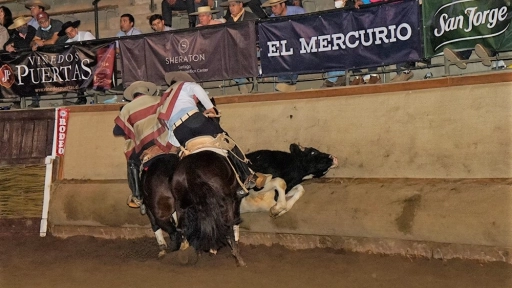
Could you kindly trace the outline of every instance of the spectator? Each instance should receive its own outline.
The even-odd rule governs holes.
[[[220,12],[217,10],[211,10],[210,6],[204,6],[202,7],[198,7],[198,11],[190,14],[188,15],[197,15],[199,19],[199,23],[196,27],[204,26],[220,24],[224,23],[222,22],[213,18],[212,14]]]
[[[54,19],[50,19],[48,14],[45,12],[41,12],[35,16],[40,26],[39,27],[36,32],[36,34],[31,44],[32,50],[36,50],[40,47],[47,45],[54,45],[58,38],[58,34],[62,27],[62,22],[58,20]]]
[[[90,32],[86,31],[77,31],[80,24],[80,20],[78,20],[73,22],[69,21],[63,24],[58,36],[62,37],[66,35],[67,37],[66,43],[81,41],[93,40],[96,39]],[[85,88],[81,88],[76,91],[78,97],[74,105],[83,105],[87,103],[87,99],[84,95],[85,91]]]
[[[30,49],[30,44],[36,33],[36,29],[32,26],[29,26],[28,23],[31,19],[31,17],[17,17],[13,22],[8,28],[9,30],[13,30],[10,37],[8,41],[4,44],[3,49],[9,52],[16,52],[17,50]],[[14,109],[21,109],[20,101],[14,101],[12,107]]]
[[[302,7],[294,6],[288,6],[285,4],[286,0],[270,0],[262,4],[262,7],[271,7],[272,13],[270,17],[278,17],[295,15],[302,14],[306,13]],[[283,92],[291,92],[296,90],[296,83],[298,78],[298,74],[292,74],[288,76],[281,76],[276,79],[280,82],[276,86],[276,90]]]
[[[138,29],[134,27],[135,21],[133,15],[129,14],[122,14],[120,18],[120,30],[116,35],[116,37],[122,37],[126,36],[139,35],[143,33]]]
[[[156,32],[160,32],[173,30],[174,29],[169,26],[166,26],[163,18],[162,15],[158,14],[153,14],[149,19],[149,24],[154,31]]]
[[[4,6],[0,6],[0,24],[6,28],[13,24],[12,12],[11,11],[8,7]]]
[[[161,6],[162,4],[162,16],[164,20],[166,26],[172,27],[172,11],[181,11],[186,10],[189,16],[189,28],[195,27],[197,19],[195,15],[192,15],[199,7],[204,6],[210,6],[207,0],[163,0]]]
[[[63,24],[61,29],[57,35],[61,37],[65,35],[69,36],[67,41],[66,39],[66,43],[91,40],[97,39],[90,32],[86,31],[78,31],[78,28],[80,24],[80,20],[78,20],[73,22],[69,21]]]
[[[7,29],[13,22],[12,19],[12,14],[9,8],[8,8],[4,6],[0,6],[0,47],[4,47],[5,43],[9,40],[9,33]]]
[[[252,20],[256,20],[259,18],[253,13],[245,10],[243,6],[246,2],[247,4],[249,0],[227,0],[229,1],[222,2],[219,6],[225,7],[229,7],[229,15],[225,15],[226,23],[232,23],[245,21]]]
[[[50,5],[46,4],[41,1],[37,0],[31,0],[33,1],[28,1],[25,3],[25,7],[30,10],[32,18],[28,24],[33,27],[37,30],[39,28],[39,24],[36,18],[36,16],[40,13],[50,9],[51,7]]]
[[[256,20],[259,18],[255,14],[245,10],[243,6],[249,0],[227,0],[229,1],[222,2],[219,6],[229,7],[229,15],[226,15],[225,18],[227,23],[232,23],[245,21]],[[247,86],[248,80],[245,78],[238,78],[233,80],[238,84],[238,89],[241,94],[249,94],[249,89]]]
[[[415,62],[403,62],[405,63],[400,63],[396,64],[397,73],[395,77],[391,79],[390,83],[391,82],[398,82],[407,81],[411,79],[414,75],[414,74],[410,69],[410,68],[415,66]]]
[[[39,27],[37,30],[35,35],[30,44],[33,51],[35,51],[40,47],[56,44],[54,43],[59,39],[58,34],[62,26],[62,22],[54,19],[50,19],[48,14],[45,12],[41,12],[35,16],[37,21],[38,21]],[[32,103],[27,107],[32,108],[36,108],[40,107],[39,103],[40,97],[37,93],[32,97]]]
[[[7,51],[11,52],[15,52],[18,50],[27,49],[31,48],[30,44],[36,33],[36,29],[32,26],[28,24],[31,18],[32,17],[17,17],[14,21],[8,28],[10,30],[14,30],[11,35],[8,41],[5,43],[4,48]]]
[[[497,53],[494,51],[492,51],[480,44],[476,44],[474,49],[475,53],[478,57],[482,58],[482,64],[485,66],[493,66],[493,69],[504,69],[506,66],[503,60],[496,61],[492,61],[488,58],[494,57]],[[449,48],[444,48],[443,52],[446,59],[454,64],[461,69],[467,69],[467,64],[460,61],[468,60],[472,54],[472,50],[466,50],[455,52]]]

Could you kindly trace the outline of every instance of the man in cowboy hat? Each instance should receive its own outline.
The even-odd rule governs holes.
[[[273,13],[270,17],[290,16],[291,15],[303,14],[307,12],[302,7],[296,6],[286,6],[286,0],[269,0],[261,5],[264,7],[271,7],[272,13]],[[287,76],[281,76],[276,79],[281,83],[276,84],[276,90],[283,92],[291,92],[296,90],[296,83],[298,78],[298,74],[294,74]]]
[[[273,13],[270,17],[288,16],[300,14],[305,14],[306,12],[302,7],[296,6],[287,6],[286,4],[286,0],[270,0],[268,1],[267,1],[260,6],[265,7],[271,7],[272,13]]]
[[[74,42],[92,40],[97,39],[90,32],[86,31],[78,31],[78,28],[80,24],[80,20],[75,20],[77,21],[71,21],[65,22],[62,26],[62,27],[58,34],[59,37],[62,37],[66,35],[68,38],[65,43]]]
[[[36,33],[36,29],[32,26],[28,25],[31,18],[29,17],[17,17],[14,21],[8,28],[10,30],[15,30],[11,35],[10,39],[6,42],[4,46],[4,50],[11,52],[15,52],[22,49],[30,49],[30,44]]]
[[[196,27],[203,26],[214,25],[223,23],[222,21],[215,19],[213,19],[213,15],[211,15],[219,12],[218,10],[211,10],[210,6],[203,6],[197,8],[197,12],[192,13],[188,14],[192,16],[197,15],[199,19],[199,23]]]
[[[12,31],[11,35],[8,41],[4,44],[3,48],[7,51],[12,53],[21,50],[26,50],[30,49],[30,44],[36,33],[36,30],[33,26],[27,25],[31,18],[22,16],[15,19],[11,25],[7,28]],[[20,109],[21,105],[20,101],[14,101],[12,107],[14,109]]]
[[[94,40],[95,38],[90,32],[86,31],[77,31],[80,24],[80,20],[75,21],[69,21],[63,24],[61,29],[58,34],[59,37],[67,36],[67,40],[65,42],[67,43],[81,41]],[[76,91],[78,97],[74,104],[77,105],[83,105],[87,103],[87,99],[85,95],[84,97],[85,88],[81,88]]]
[[[162,97],[163,105],[162,104],[161,120],[165,121],[170,131],[169,136],[169,140],[171,144],[177,147],[181,146],[186,148],[185,146],[188,141],[199,136],[210,136],[215,137],[220,134],[227,134],[220,126],[218,122],[209,117],[218,117],[217,111],[206,92],[188,73],[182,72],[170,72],[165,74],[165,80],[170,86],[164,93]],[[267,176],[258,173],[254,173],[248,166],[248,161],[245,156],[236,144],[228,156],[245,186],[237,191],[238,197],[243,197],[247,195],[247,190],[255,187],[262,188],[267,181]],[[198,113],[197,102],[200,102],[206,110],[202,113]],[[172,99],[176,99],[174,106],[170,105]]]
[[[156,96],[158,89],[154,83],[142,81],[135,81],[126,89],[123,94],[125,100],[130,102],[120,110],[118,117],[114,120],[115,124],[113,132],[114,136],[122,136],[126,139],[124,152],[127,159],[127,175],[129,186],[132,192],[127,203],[129,207],[136,208],[141,207],[141,213],[145,213],[144,206],[142,205],[140,181],[139,175],[142,153],[151,147],[155,146],[163,152],[171,152],[172,146],[168,141],[169,135],[169,131],[157,117],[160,105],[161,97]]]
[[[225,18],[227,23],[241,22],[244,21],[252,20],[256,20],[259,18],[253,13],[245,10],[244,8],[244,4],[249,2],[249,0],[230,0],[223,2],[219,5],[225,7],[229,7],[229,13],[226,13],[226,14]]]
[[[50,9],[52,7],[48,4],[46,4],[39,0],[30,0],[32,1],[28,1],[25,3],[25,7],[30,10],[32,18],[28,23],[28,25],[33,26],[36,30],[39,28],[39,24],[36,18],[37,14],[38,14],[45,11]]]
[[[244,9],[244,4],[249,2],[249,0],[227,0],[229,1],[222,2],[219,6],[229,7],[229,12],[225,15],[226,23],[232,23],[246,21],[256,20],[259,18],[255,14]],[[247,85],[248,81],[246,78],[236,78],[232,79],[238,84],[238,89],[241,94],[249,94],[249,89]]]
[[[198,7],[203,6],[209,6],[208,0],[163,0],[161,4],[162,10],[162,15],[166,26],[172,27],[172,11],[181,11],[186,10],[189,15],[189,28],[195,27],[196,23],[196,16],[190,14],[195,12]]]

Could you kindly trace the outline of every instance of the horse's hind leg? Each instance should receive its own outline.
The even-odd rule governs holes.
[[[151,210],[148,209],[147,214],[151,224],[152,229],[154,233],[161,252],[157,253],[159,258],[163,257],[166,253],[166,248],[167,250],[168,246],[164,238],[162,230],[156,223],[156,220],[153,215],[151,211]]]
[[[232,253],[236,260],[237,264],[237,266],[243,267],[247,266],[241,256],[238,243],[239,235],[239,225],[235,225],[233,226],[232,227],[232,233],[233,231],[232,237],[228,237],[228,242],[231,248]]]

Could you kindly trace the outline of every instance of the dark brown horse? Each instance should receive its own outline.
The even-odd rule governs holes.
[[[172,216],[175,211],[175,199],[170,189],[170,183],[171,179],[179,160],[177,154],[163,154],[153,158],[144,164],[142,172],[141,179],[143,194],[143,201],[147,211],[146,212],[150,220],[153,232],[154,232],[161,251],[159,257],[165,256],[166,250],[174,251],[178,250],[182,241],[182,236],[176,228],[176,221]],[[169,246],[165,240],[162,231],[162,229],[169,234],[170,238]]]
[[[176,210],[179,228],[192,247],[199,251],[208,251],[213,252],[225,246],[229,245],[238,265],[246,266],[240,254],[238,244],[238,225],[240,221],[240,201],[237,197],[236,192],[239,186],[236,176],[226,157],[212,151],[200,151],[183,158],[178,164],[171,181],[171,190],[176,200]]]

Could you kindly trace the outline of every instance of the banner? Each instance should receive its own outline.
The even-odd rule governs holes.
[[[64,108],[60,107],[62,108],[57,108],[57,132],[57,136],[55,148],[56,149],[55,154],[57,156],[62,156],[64,155],[66,139],[67,135],[67,130],[69,118],[69,110],[68,108]]]
[[[510,0],[494,0],[490,1],[476,0],[428,0],[423,3],[424,38],[425,54],[426,57],[431,57],[442,52],[444,48],[451,48],[455,50],[468,49],[474,49],[475,44],[480,44],[497,51],[508,51],[512,49],[511,8]]]
[[[144,37],[131,37],[119,40],[122,63],[122,77],[125,87],[135,81],[143,80],[152,82],[158,85],[166,85],[164,76],[165,72],[181,71],[189,73],[193,78],[199,81],[208,81],[257,76],[257,55],[256,46],[255,23],[250,21],[238,23],[200,27],[196,30],[172,31],[144,35]]]
[[[419,5],[416,1],[402,1],[362,9],[350,10],[341,10],[306,16],[277,17],[258,24],[262,74],[267,75],[280,75],[294,73],[317,73],[323,71],[341,70],[380,66],[408,61],[414,61],[422,58]]]
[[[32,96],[36,94],[42,95],[49,94],[55,94],[65,92],[73,92],[81,88],[89,87],[97,70],[96,64],[98,63],[96,56],[97,50],[106,46],[105,44],[92,46],[80,45],[68,45],[64,47],[52,49],[51,53],[39,51],[16,53],[2,54],[0,60],[0,84],[1,94],[0,98],[13,99],[20,97]],[[102,68],[110,70],[108,75],[112,75],[113,63],[109,66],[102,66]]]

